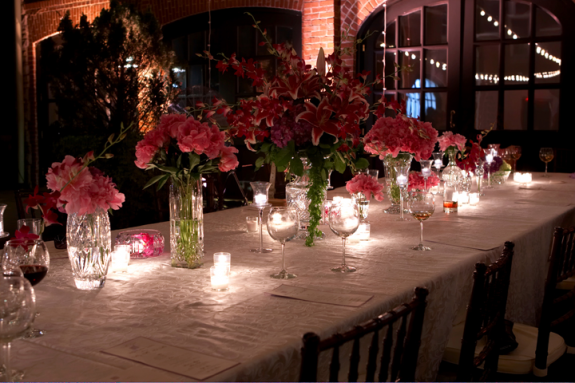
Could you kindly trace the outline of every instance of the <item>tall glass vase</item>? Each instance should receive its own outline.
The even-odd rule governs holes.
[[[191,180],[188,182],[174,182],[170,187],[170,201],[169,205],[170,213],[170,233],[171,265],[174,267],[189,268],[191,269],[200,267],[203,263],[204,249],[203,206],[202,185],[201,180]]]
[[[396,174],[393,166],[404,164],[410,164],[413,158],[413,155],[409,153],[399,153],[395,158],[388,154],[383,160],[385,175],[386,192],[391,205],[389,208],[384,210],[385,213],[390,214],[400,214],[400,189],[396,182]],[[405,208],[404,212],[408,212]]]
[[[66,227],[67,245],[68,254],[75,282],[77,288],[83,290],[91,290],[101,288],[104,286],[111,256],[111,233],[109,217],[107,212],[99,208],[95,213],[82,215],[74,213],[68,214]]]

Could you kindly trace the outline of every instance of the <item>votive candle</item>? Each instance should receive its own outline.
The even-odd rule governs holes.
[[[464,204],[468,204],[469,202],[469,192],[465,191],[460,191],[459,194],[459,203]]]
[[[408,178],[406,176],[402,175],[398,175],[396,180],[397,184],[397,185],[401,186],[405,186],[407,184],[408,180]]]
[[[469,193],[469,202],[470,206],[477,206],[479,202],[479,193],[475,193],[477,192],[473,193]]]
[[[131,245],[116,245],[114,250],[112,253],[112,271],[119,272],[127,272],[130,259],[131,251]]]
[[[258,227],[259,217],[246,217],[246,222],[247,232],[249,233],[253,233],[258,231]]]
[[[210,272],[211,284],[212,289],[216,291],[227,291],[229,288],[229,277],[230,271],[227,267],[220,265],[215,265],[210,268]]]
[[[267,202],[267,196],[264,194],[256,194],[254,197],[254,201],[256,205],[265,205]]]

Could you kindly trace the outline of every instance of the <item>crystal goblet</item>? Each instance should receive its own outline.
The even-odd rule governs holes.
[[[345,251],[346,239],[357,231],[360,223],[360,213],[357,204],[351,199],[342,199],[333,203],[329,211],[329,226],[333,233],[342,238],[342,243],[343,247],[342,254],[342,265],[330,269],[335,272],[347,273],[356,271],[356,268],[346,264],[345,257]]]
[[[410,212],[412,216],[420,222],[420,244],[412,248],[413,250],[424,251],[428,251],[432,249],[423,245],[423,221],[428,220],[434,212],[434,195],[430,193],[422,192],[412,192],[410,198],[408,202],[408,207]]]
[[[548,172],[548,163],[552,161],[554,157],[554,153],[553,148],[545,147],[540,149],[539,154],[540,159],[545,163],[545,172],[543,176],[544,177],[549,177]]]
[[[288,279],[295,278],[296,275],[288,273],[285,264],[285,242],[293,238],[297,235],[299,228],[298,212],[293,208],[279,207],[275,207],[270,210],[267,221],[267,229],[270,236],[281,243],[282,249],[282,270],[279,272],[271,275],[272,278],[281,279]]]

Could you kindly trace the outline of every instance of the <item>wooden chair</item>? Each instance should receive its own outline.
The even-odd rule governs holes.
[[[482,263],[475,264],[474,281],[470,300],[467,310],[465,324],[459,324],[453,328],[449,342],[444,354],[444,360],[451,363],[458,363],[457,381],[471,381],[476,377],[478,368],[483,366],[483,372],[478,379],[485,382],[498,370],[499,352],[505,332],[505,326],[504,319],[505,315],[512,262],[514,251],[514,244],[506,241],[501,257],[494,263],[488,266]]]
[[[426,299],[428,292],[425,288],[417,287],[412,300],[349,331],[342,334],[338,333],[322,341],[316,333],[306,333],[303,337],[303,346],[301,350],[302,360],[300,375],[300,381],[317,381],[318,360],[320,352],[333,349],[330,366],[329,381],[337,381],[340,368],[339,354],[340,347],[346,343],[353,341],[349,372],[347,380],[353,382],[357,381],[359,374],[360,352],[360,339],[369,334],[373,333],[368,354],[366,381],[414,381],[426,303]],[[375,380],[380,343],[379,338],[379,331],[387,326],[388,327],[382,343],[382,353],[378,378]],[[395,341],[393,327],[395,322],[400,322]],[[407,321],[410,313],[412,318]]]

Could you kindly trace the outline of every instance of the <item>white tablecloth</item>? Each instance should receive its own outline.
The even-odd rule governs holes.
[[[426,286],[430,292],[417,373],[419,380],[434,380],[455,313],[469,298],[473,267],[476,262],[490,262],[499,257],[504,240],[516,243],[508,308],[508,319],[529,324],[536,324],[542,299],[547,256],[554,227],[575,224],[575,181],[564,174],[553,174],[550,182],[535,173],[531,190],[520,189],[514,182],[487,191],[478,207],[463,206],[458,213],[449,215],[442,213],[440,198],[436,199],[436,213],[425,224],[424,237],[449,243],[426,242],[434,251],[418,252],[409,249],[419,241],[419,222],[395,222],[396,216],[382,213],[389,202],[372,202],[370,207],[371,241],[348,244],[348,264],[358,267],[357,272],[346,275],[335,274],[329,270],[341,260],[341,241],[324,225],[325,239],[309,249],[300,242],[289,242],[286,247],[287,265],[297,278],[286,282],[269,278],[270,273],[280,270],[280,247],[264,232],[264,244],[275,249],[271,254],[258,254],[248,251],[258,246],[258,235],[245,233],[245,217],[257,214],[255,210],[239,208],[205,215],[206,251],[205,266],[195,270],[170,268],[168,254],[147,260],[132,260],[127,274],[110,274],[104,288],[94,292],[76,291],[65,252],[53,251],[50,271],[46,279],[36,286],[38,317],[35,326],[46,331],[46,336],[31,340],[18,340],[13,343],[13,363],[15,368],[26,370],[26,380],[71,381],[112,380],[184,380],[188,378],[105,354],[101,351],[141,336],[193,351],[238,362],[236,366],[209,379],[219,381],[266,381],[297,380],[299,375],[301,336],[311,330],[324,337],[363,322],[411,298],[414,286]],[[359,308],[330,305],[276,297],[265,293],[283,283],[337,293],[372,293],[375,297]],[[225,250],[233,255],[230,292],[214,292],[210,290],[209,268],[212,264],[212,253]],[[497,248],[482,251],[464,246],[469,236],[483,239]],[[169,225],[165,222],[145,227],[161,230],[169,245]],[[329,195],[346,195],[345,189],[338,189]]]

